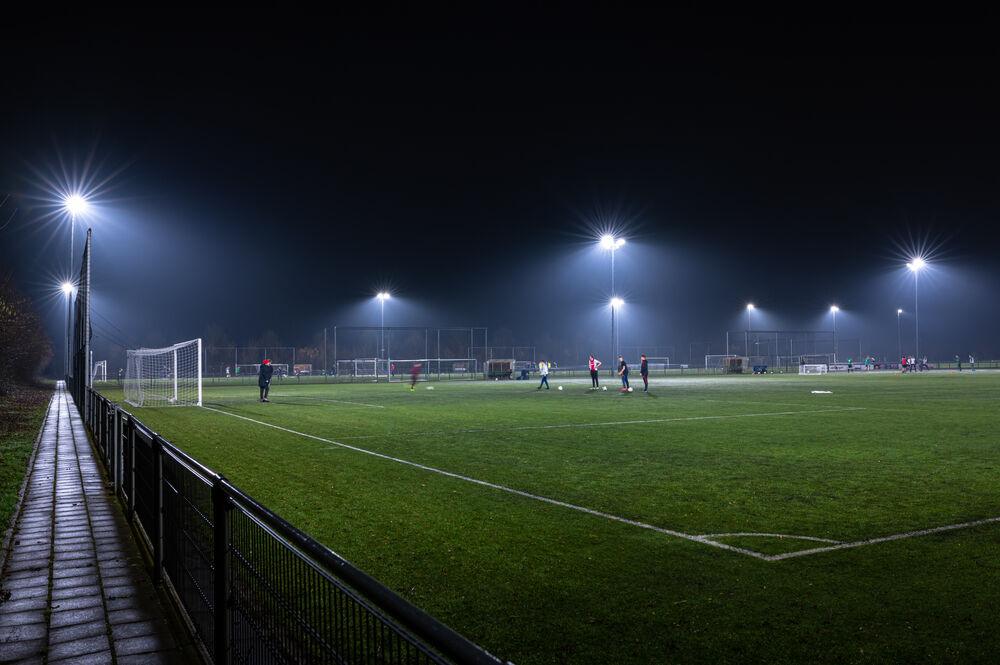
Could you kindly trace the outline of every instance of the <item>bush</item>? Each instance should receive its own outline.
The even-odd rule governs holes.
[[[8,281],[0,285],[0,349],[3,355],[0,359],[0,394],[8,394],[14,383],[33,383],[39,376],[52,357],[52,346],[32,302],[27,298],[17,293]]]

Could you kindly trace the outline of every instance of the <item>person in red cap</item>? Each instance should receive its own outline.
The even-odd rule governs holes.
[[[270,363],[270,359],[264,359],[260,367],[258,375],[258,383],[260,391],[260,402],[269,402],[267,398],[269,390],[269,386],[273,372],[273,368]]]

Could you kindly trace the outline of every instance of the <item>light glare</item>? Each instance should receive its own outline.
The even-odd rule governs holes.
[[[899,309],[897,309],[897,314],[900,314],[904,311],[901,308]]]
[[[72,283],[67,281],[61,284],[61,289],[65,295],[70,295],[75,287]]]
[[[83,213],[87,210],[89,204],[85,198],[77,194],[75,194],[68,197],[64,200],[64,206],[71,214],[75,215]]]
[[[379,292],[376,297],[381,300],[386,300],[391,298],[391,297],[390,293],[386,292]]]
[[[611,306],[615,308],[620,308],[623,304],[624,306],[624,301],[620,298],[616,297],[611,299],[610,304]]]
[[[755,308],[754,304],[750,303],[748,304],[747,305],[747,310],[754,310]]]
[[[838,312],[839,311],[839,307],[835,305],[833,306],[831,306],[830,311],[834,313]]]
[[[906,264],[907,268],[914,272],[918,272],[926,266],[926,263],[924,259],[920,257],[916,257],[910,262]]]
[[[615,245],[615,240],[613,236],[609,235],[603,235],[600,240],[600,244],[602,248],[607,249],[612,249]]]

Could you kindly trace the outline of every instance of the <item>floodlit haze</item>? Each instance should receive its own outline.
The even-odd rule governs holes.
[[[832,329],[830,305],[837,304],[837,335],[876,356],[896,354],[898,307],[903,346],[913,352],[914,277],[905,264],[920,250],[929,262],[919,278],[920,349],[934,359],[958,354],[1000,358],[997,283],[999,62],[964,28],[915,27],[879,30],[674,25],[655,35],[587,28],[529,35],[433,31],[315,30],[279,22],[267,29],[144,32],[128,29],[9,28],[0,44],[5,70],[0,108],[0,199],[0,226],[17,210],[0,235],[2,266],[39,305],[57,350],[63,339],[70,222],[51,199],[82,187],[95,194],[77,219],[76,264],[88,226],[94,230],[95,357],[120,358],[125,345],[155,346],[213,333],[243,345],[272,330],[285,345],[309,345],[324,326],[379,325],[378,291],[387,290],[386,325],[487,326],[493,339],[528,346],[563,364],[583,364],[587,352],[610,355],[610,296],[621,296],[621,346],[658,349],[680,362],[723,351],[726,331],[744,331],[751,301],[753,329]],[[599,239],[607,231],[627,239],[615,252],[615,293],[611,292],[611,256]],[[49,373],[63,367],[58,352]]]

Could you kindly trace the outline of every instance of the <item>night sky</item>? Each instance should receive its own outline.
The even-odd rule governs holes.
[[[376,292],[387,287],[395,297],[385,308],[386,325],[487,325],[495,341],[528,345],[566,365],[585,362],[572,355],[589,347],[607,356],[610,259],[595,243],[602,230],[614,230],[628,239],[615,258],[616,292],[628,301],[622,317],[622,345],[672,349],[674,358],[723,351],[725,332],[745,329],[747,301],[757,304],[753,328],[831,329],[829,305],[838,304],[838,336],[861,341],[865,353],[896,355],[896,308],[903,308],[903,345],[912,351],[914,279],[903,264],[918,251],[933,264],[920,278],[920,348],[933,359],[964,355],[1000,358],[998,131],[1000,63],[988,33],[965,26],[859,26],[731,25],[585,21],[577,28],[499,29],[484,21],[423,27],[432,21],[314,23],[304,16],[239,26],[220,20],[166,27],[9,25],[0,44],[5,72],[0,99],[0,195],[9,194],[0,222],[17,213],[0,235],[0,263],[45,316],[57,350],[64,336],[64,300],[52,288],[68,273],[69,223],[52,202],[53,189],[78,183],[93,190],[94,209],[77,225],[76,248],[94,228],[95,341],[99,354],[121,355],[121,345],[156,346],[204,335],[210,326],[243,345],[272,330],[285,345],[307,345],[324,326],[379,325]]]

